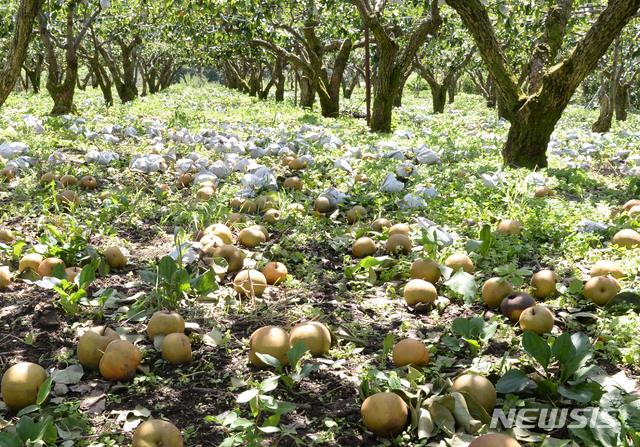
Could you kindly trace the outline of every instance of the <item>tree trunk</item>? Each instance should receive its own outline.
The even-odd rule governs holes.
[[[603,93],[600,103],[600,113],[599,117],[597,121],[593,123],[592,128],[592,132],[605,133],[610,130],[612,121],[613,113],[613,109],[611,106],[611,101],[607,93]]]
[[[277,102],[284,102],[285,87],[285,83],[286,79],[284,73],[284,61],[282,58],[278,57],[274,66],[274,71],[273,76],[275,76],[275,87],[276,85],[275,100]]]
[[[476,42],[482,57],[495,81],[500,102],[504,108],[505,116],[512,124],[502,151],[504,164],[533,169],[547,167],[546,149],[554,127],[575,91],[586,77],[595,69],[599,60],[630,19],[640,8],[640,0],[611,0],[576,45],[562,61],[545,70],[538,90],[530,95],[523,91],[498,39],[486,9],[479,0],[446,0],[447,4],[456,10]],[[547,39],[543,38],[541,44],[548,44],[552,53],[562,44],[566,27],[560,26],[552,29],[547,25]],[[567,18],[571,13],[574,1],[566,0],[558,3],[548,14],[564,14]]]
[[[313,87],[312,83],[309,77],[303,74],[300,78],[300,104],[301,108],[306,109],[304,108],[313,109],[315,98],[315,91]]]
[[[617,93],[615,100],[615,106],[616,120],[621,121],[626,121],[628,116],[628,112],[627,107],[629,103],[629,91],[630,83],[624,83],[618,86]]]
[[[454,74],[452,78],[452,81],[449,86],[448,91],[448,102],[449,104],[453,104],[455,99],[455,96],[457,92],[458,82],[458,75]]]
[[[343,94],[346,99],[350,99],[356,86],[360,83],[359,82],[360,73],[356,70],[351,80],[346,89],[345,89]]]
[[[548,107],[552,105],[541,101],[534,97],[513,116],[506,142],[502,149],[504,164],[519,167],[546,167],[547,163],[546,152],[551,135],[562,113],[563,108],[557,107]]]
[[[401,77],[397,92],[394,101],[394,107],[402,107],[402,101],[403,93],[406,82],[412,71],[410,68],[405,74]]]
[[[42,70],[44,62],[44,54],[38,54],[35,62],[35,66],[32,68],[25,63],[24,68],[26,75],[31,83],[31,87],[34,93],[39,93],[41,85],[41,80]]]
[[[13,32],[13,36],[2,70],[0,70],[0,106],[2,106],[11,92],[20,74],[27,55],[27,51],[35,19],[40,8],[45,0],[20,0],[15,22],[15,28]]]

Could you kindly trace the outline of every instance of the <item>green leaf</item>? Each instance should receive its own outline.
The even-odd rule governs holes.
[[[580,384],[571,386],[558,385],[557,392],[561,395],[569,399],[571,399],[581,403],[587,403],[591,401],[593,397],[594,393],[592,388],[589,384],[585,383]]]
[[[375,257],[369,256],[362,259],[362,260],[358,262],[357,267],[358,268],[368,269],[368,268],[380,265],[381,261],[377,260]]]
[[[277,426],[280,420],[281,416],[280,414],[275,414],[266,419],[262,425],[264,427],[272,427]]]
[[[48,397],[51,390],[52,378],[48,377],[42,384],[39,390],[38,391],[37,398],[37,402],[36,400],[37,405],[42,405]]]
[[[448,408],[438,402],[433,401],[429,406],[428,409],[431,414],[433,420],[439,428],[443,430],[444,433],[450,437],[455,434],[455,420]]]
[[[570,337],[577,353],[579,354],[585,352],[591,348],[591,343],[588,336],[581,332],[576,332]]]
[[[388,382],[390,390],[401,390],[402,386],[400,378],[394,373],[392,373],[389,378]]]
[[[77,275],[73,282],[78,285],[79,289],[85,289],[96,279],[95,270],[91,264],[86,264],[82,269],[79,275]]]
[[[640,400],[635,400],[619,408],[621,417],[625,425],[630,428],[636,431],[636,432],[640,431]]]
[[[498,276],[504,276],[508,274],[509,274],[509,269],[507,265],[503,265],[505,266],[500,266],[495,268],[494,271]]]
[[[471,323],[467,318],[459,317],[452,322],[451,329],[460,335],[465,338],[472,338],[473,336],[472,332]]]
[[[383,341],[383,352],[386,356],[392,350],[394,343],[394,337],[393,333],[389,332]]]
[[[145,270],[141,270],[140,269],[139,274],[142,280],[148,284],[155,285],[156,281],[156,277],[155,273],[150,271]]]
[[[301,341],[299,341],[289,350],[287,354],[292,368],[295,369],[297,365],[299,360],[308,350],[305,344]]]
[[[276,367],[280,367],[281,365],[280,361],[274,357],[268,354],[256,353],[257,356],[266,364],[270,366]]]
[[[473,240],[469,239],[465,244],[465,248],[468,254],[475,251],[482,247],[483,243],[483,241],[479,240]]]
[[[278,402],[275,411],[276,414],[285,414],[295,410],[298,407],[294,404],[293,404],[285,402]]]
[[[17,416],[20,417],[26,414],[28,414],[38,410],[40,407],[39,405],[33,404],[35,405],[31,405],[24,408],[17,413]]]
[[[457,339],[452,337],[446,336],[445,335],[442,339],[443,344],[453,351],[454,352],[459,352],[461,348],[459,343]]]
[[[31,417],[27,416],[22,416],[16,424],[16,433],[22,442],[26,444],[29,439],[34,440],[37,435],[35,425],[35,423]]]
[[[533,274],[533,271],[529,268],[524,267],[519,269],[518,269],[515,271],[516,275],[523,276],[528,276]]]
[[[504,374],[498,381],[496,385],[496,391],[503,394],[507,394],[512,393],[516,394],[522,391],[531,383],[534,383],[521,370],[511,369]]]
[[[60,279],[68,279],[68,276],[62,263],[57,263],[54,267],[50,276]]]
[[[268,426],[266,427],[258,427],[259,430],[263,432],[268,434],[277,433],[281,431],[282,430],[278,427]]]
[[[604,309],[609,309],[616,305],[621,304],[625,304],[631,307],[636,308],[640,308],[640,297],[637,293],[631,292],[621,292],[616,295],[610,300],[605,304]]]
[[[0,432],[0,445],[4,447],[20,447],[22,446],[20,441],[21,440],[16,437],[10,434],[2,432]]]
[[[576,355],[576,350],[573,344],[570,333],[565,332],[556,339],[553,345],[552,350],[553,354],[559,362],[563,364]]]
[[[582,291],[583,287],[583,281],[579,280],[576,279],[570,283],[569,289],[569,293],[572,294],[578,294]]]
[[[237,401],[239,403],[244,403],[248,402],[256,396],[258,395],[259,391],[256,389],[251,389],[242,393],[238,396]]]
[[[477,288],[473,275],[467,273],[461,268],[444,284],[453,291],[464,296],[465,303],[468,307],[475,299]]]
[[[243,418],[237,418],[230,424],[230,428],[233,429],[246,429],[252,427],[254,424],[254,422],[250,420]]]
[[[493,323],[489,324],[485,323],[480,333],[479,334],[481,340],[485,342],[489,340],[493,337],[497,330],[498,326],[498,322],[494,321]]]
[[[305,363],[302,367],[300,373],[294,374],[291,376],[296,382],[301,380],[306,377],[312,372],[314,372],[319,370],[319,365],[318,365],[311,363]]]
[[[164,256],[160,261],[158,267],[158,272],[159,276],[167,281],[170,281],[174,274],[177,270],[177,266],[175,262],[172,258],[168,256]]]
[[[522,345],[525,352],[541,364],[544,369],[547,370],[552,353],[552,352],[547,341],[533,332],[526,330],[522,337]]]
[[[212,270],[208,270],[196,278],[193,286],[199,294],[203,295],[217,289],[217,278],[216,273]]]

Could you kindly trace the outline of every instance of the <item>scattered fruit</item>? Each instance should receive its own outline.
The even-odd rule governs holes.
[[[45,186],[51,183],[51,182],[55,182],[59,180],[58,176],[50,172],[46,172],[48,173],[43,174],[40,179],[40,184],[41,186]]]
[[[596,276],[587,281],[583,289],[583,294],[586,299],[590,299],[599,306],[603,306],[609,302],[620,290],[620,286],[617,280],[610,276]]]
[[[73,186],[77,185],[77,180],[75,176],[71,175],[64,175],[60,178],[60,182],[64,188],[65,187]]]
[[[215,197],[215,191],[213,188],[206,186],[202,187],[200,187],[196,193],[196,197],[197,199],[207,201],[214,197]]]
[[[205,234],[210,234],[218,237],[226,244],[232,244],[232,234],[230,229],[226,225],[222,224],[213,224],[204,230]]]
[[[534,196],[538,198],[547,197],[554,197],[555,193],[550,187],[546,186],[542,186],[538,188],[537,188],[534,194]]]
[[[39,267],[43,260],[44,259],[42,255],[38,253],[31,253],[26,255],[20,260],[19,265],[19,274],[28,269],[35,271],[33,272],[38,272]]]
[[[354,182],[357,183],[364,183],[368,182],[368,176],[365,174],[357,174],[354,178]]]
[[[113,246],[115,247],[110,247],[105,250],[104,253],[107,263],[112,269],[125,267],[127,263],[127,259],[125,255],[124,255],[119,247]]]
[[[457,273],[462,267],[464,272],[471,274],[474,272],[474,265],[471,259],[467,255],[458,253],[450,256],[445,260],[445,265],[453,270],[453,274]]]
[[[392,236],[396,234],[402,234],[408,237],[409,236],[410,228],[408,225],[401,223],[394,225],[390,227],[389,232],[389,236]]]
[[[156,419],[143,421],[137,428],[133,436],[131,447],[183,447],[183,439],[180,430],[174,425],[167,421]]]
[[[401,367],[406,365],[413,364],[419,367],[423,367],[427,365],[429,361],[429,352],[426,346],[421,342],[417,340],[408,338],[400,341],[394,346],[392,354],[394,364],[398,367]]]
[[[363,403],[361,407],[361,413],[365,427],[379,437],[388,437],[397,435],[402,432],[407,422],[408,416],[408,410],[406,404],[397,394],[389,392],[383,392],[369,396]]]
[[[534,298],[529,294],[522,292],[514,292],[504,298],[500,306],[502,314],[508,318],[513,322],[519,321],[521,313],[526,309],[535,305],[536,304]]]
[[[293,189],[299,191],[301,191],[303,187],[302,181],[297,177],[290,177],[286,179],[285,179],[283,183],[283,188],[288,189]]]
[[[435,285],[441,276],[441,272],[439,264],[434,260],[418,258],[411,265],[410,269],[411,279],[422,279]]]
[[[617,245],[621,248],[625,248],[629,250],[634,249],[640,247],[640,234],[634,230],[630,229],[623,229],[614,235],[613,240],[613,245]]]
[[[383,232],[384,228],[391,229],[392,225],[390,221],[384,218],[381,218],[374,220],[371,225],[371,228],[375,231],[381,233]]]
[[[520,235],[522,230],[522,224],[517,220],[502,220],[498,225],[496,231],[502,234],[516,235]]]
[[[162,355],[163,359],[168,360],[171,364],[176,365],[183,364],[191,360],[192,356],[191,344],[188,337],[183,333],[171,333],[165,336],[162,343]]]
[[[88,175],[81,178],[80,185],[81,187],[89,189],[96,189],[97,185],[97,179],[92,176]]]
[[[432,283],[419,279],[411,279],[404,288],[404,299],[409,306],[413,306],[419,303],[427,303],[434,302],[437,298],[437,291],[435,287]]]
[[[497,395],[495,387],[488,379],[483,376],[475,374],[466,374],[457,378],[454,382],[451,389],[451,393],[456,392],[466,392],[470,395],[491,415],[497,400]]]
[[[366,209],[361,206],[355,206],[349,210],[347,214],[347,223],[352,224],[359,221],[364,217],[368,214],[367,213]]]
[[[539,304],[528,308],[523,311],[522,312],[519,318],[519,322],[520,328],[524,331],[528,330],[540,335],[551,332],[554,326],[554,314],[546,307]]]
[[[161,310],[154,313],[148,323],[147,328],[147,333],[152,342],[157,334],[162,334],[167,335],[173,333],[183,333],[185,329],[185,320],[179,313],[166,310]]]
[[[412,250],[412,241],[407,235],[403,234],[396,234],[389,237],[386,242],[386,250],[392,253],[396,253],[399,251],[406,255]]]
[[[54,269],[56,265],[62,265],[63,269],[66,269],[66,266],[63,260],[58,258],[52,257],[46,259],[41,262],[38,268],[38,273],[41,280],[45,277],[51,277]]]
[[[142,360],[142,352],[134,345],[126,340],[115,340],[110,343],[105,350],[104,354],[101,359],[99,365],[100,372],[105,379],[113,381],[129,381],[135,374],[136,369]]]
[[[27,362],[23,362],[14,365],[7,369],[2,378],[0,389],[4,403],[13,411],[17,412],[31,405],[36,405],[38,392],[41,386],[48,377],[46,371],[40,366],[36,364]]]
[[[0,229],[0,240],[7,242],[12,242],[15,238],[11,230],[5,228],[1,228],[3,229]]]
[[[321,213],[326,213],[330,211],[331,207],[329,199],[326,197],[319,197],[314,201],[314,206],[317,211]]]
[[[376,251],[376,245],[374,241],[368,237],[364,236],[355,241],[352,247],[352,254],[356,257],[360,258],[374,254]]]
[[[256,270],[243,270],[238,273],[234,279],[234,290],[241,295],[252,296],[252,290],[256,297],[260,297],[263,295],[267,285],[267,281],[264,275],[260,272]]]
[[[278,359],[283,366],[288,365],[289,361],[287,354],[290,348],[290,341],[288,333],[284,329],[274,326],[265,326],[253,332],[249,341],[249,359],[254,366],[261,367],[269,366],[261,360],[256,354],[268,354]]]
[[[275,209],[270,209],[265,212],[262,218],[264,222],[265,222],[271,225],[275,225],[281,218],[281,212]]]
[[[286,265],[280,262],[273,261],[266,264],[263,268],[262,273],[266,279],[268,285],[280,284],[285,281],[286,281],[288,272]]]
[[[107,347],[112,341],[119,340],[120,336],[111,328],[104,326],[99,326],[87,330],[80,338],[77,348],[77,352],[78,358],[82,366],[91,370],[95,370],[99,369],[100,361]]]
[[[247,247],[252,248],[257,246],[262,243],[266,242],[266,239],[264,233],[258,229],[254,227],[248,227],[250,228],[245,228],[239,233],[238,238],[238,242]]]
[[[215,248],[212,254],[213,258],[220,257],[226,259],[228,266],[227,272],[231,272],[238,271],[243,267],[244,261],[244,256],[241,251],[237,248],[231,245],[223,245],[223,246]]]
[[[326,326],[318,322],[309,322],[299,324],[293,327],[289,334],[291,348],[298,342],[303,342],[313,357],[321,356],[329,352],[331,345],[331,335]]]
[[[513,285],[508,280],[498,277],[494,277],[487,280],[482,287],[482,295],[483,299],[489,308],[493,309],[501,305],[502,302],[505,297],[514,292]]]
[[[69,206],[73,205],[78,206],[80,203],[80,199],[78,195],[74,191],[70,190],[66,190],[56,195],[56,201],[62,205]]]
[[[0,290],[2,290],[8,286],[11,282],[11,278],[10,274],[9,267],[5,266],[1,266],[0,269]]]
[[[532,276],[531,283],[531,287],[534,289],[533,292],[538,298],[544,299],[556,293],[557,291],[556,286],[560,281],[560,279],[554,271],[547,269],[543,269]]]
[[[590,276],[592,277],[610,275],[615,278],[619,279],[625,276],[620,266],[616,262],[607,260],[598,260],[593,266],[590,271]]]

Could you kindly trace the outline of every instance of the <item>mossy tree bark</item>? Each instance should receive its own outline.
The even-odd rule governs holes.
[[[27,56],[27,52],[33,28],[34,22],[44,0],[21,0],[16,14],[15,27],[8,52],[7,51],[5,62],[0,72],[0,106],[2,106],[11,92],[20,76],[22,68]]]
[[[376,13],[365,0],[350,0],[356,7],[362,21],[370,30],[375,39],[380,57],[374,88],[374,97],[370,125],[372,131],[391,132],[392,111],[395,97],[401,82],[402,77],[411,66],[414,57],[419,49],[429,37],[435,33],[442,23],[438,1],[431,1],[430,6],[430,17],[424,20],[418,25],[402,49],[389,30],[384,27]]]
[[[27,64],[27,62],[24,63],[23,67],[28,78],[30,82],[33,93],[39,93],[41,86],[41,77],[43,69],[44,63],[44,54],[38,53],[36,57],[32,66]]]
[[[456,10],[472,35],[495,83],[499,99],[504,109],[504,115],[512,124],[502,151],[504,163],[515,167],[538,168],[547,167],[546,149],[553,129],[578,86],[596,67],[599,60],[626,24],[640,10],[640,0],[611,0],[571,52],[561,61],[554,65],[550,55],[541,65],[537,60],[530,68],[533,72],[529,73],[530,87],[528,94],[524,92],[501,46],[486,10],[479,0],[446,0],[447,4]],[[552,31],[546,32],[537,44],[538,48],[544,44],[547,48],[546,55],[557,53],[564,39],[567,23],[573,9],[573,0],[560,0],[550,11],[547,18],[547,29]],[[532,57],[540,57],[540,52],[533,50]]]

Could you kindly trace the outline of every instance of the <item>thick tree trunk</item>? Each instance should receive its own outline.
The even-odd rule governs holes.
[[[547,166],[546,150],[553,130],[562,113],[563,108],[555,107],[548,107],[551,105],[540,101],[534,97],[521,108],[511,120],[511,125],[506,142],[502,149],[502,154],[505,165],[534,168]]]
[[[611,106],[611,99],[607,93],[603,93],[600,102],[600,112],[599,117],[597,121],[593,123],[592,128],[592,132],[605,133],[610,130],[613,116],[613,109]]]
[[[360,73],[356,70],[351,80],[348,85],[344,90],[343,95],[346,99],[350,99],[356,86],[360,83],[359,82]]]
[[[2,106],[11,92],[20,74],[27,55],[27,51],[35,19],[40,8],[45,0],[21,0],[17,11],[13,36],[2,70],[0,70],[0,106]]]
[[[275,78],[275,84],[276,88],[275,95],[275,102],[283,102],[285,93],[285,83],[286,79],[284,73],[284,61],[282,58],[278,57],[274,66],[274,71],[273,75]]]
[[[455,96],[457,92],[458,85],[458,75],[454,74],[452,78],[452,81],[449,86],[447,91],[448,93],[448,102],[449,104],[453,104],[455,99]]]
[[[300,76],[300,104],[301,108],[313,109],[313,105],[315,100],[315,91],[312,84],[311,80],[305,75]]]
[[[447,4],[456,10],[476,42],[483,58],[496,84],[499,99],[504,107],[505,116],[512,124],[502,152],[504,163],[518,167],[542,168],[547,166],[546,149],[553,129],[576,89],[593,70],[610,45],[628,22],[640,10],[640,0],[611,0],[589,29],[563,61],[548,68],[542,76],[539,89],[535,93],[526,94],[521,88],[498,39],[486,9],[479,0],[446,0]],[[545,43],[553,50],[554,45],[561,45],[566,28],[559,27],[556,31],[551,30]],[[569,15],[572,9],[573,1],[567,0],[549,13]]]
[[[407,80],[413,70],[411,69],[410,69],[401,77],[397,92],[394,101],[394,107],[402,107],[402,100],[404,88]]]

